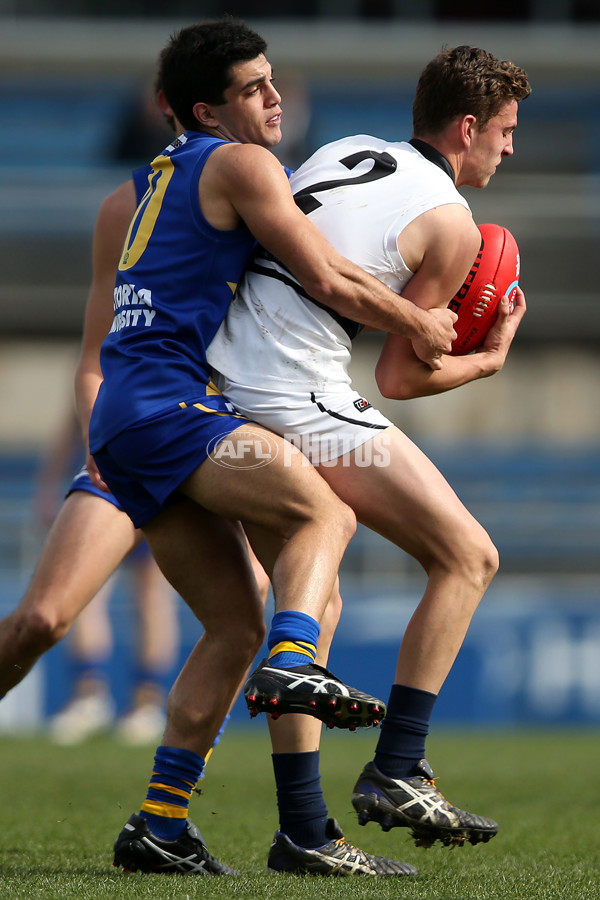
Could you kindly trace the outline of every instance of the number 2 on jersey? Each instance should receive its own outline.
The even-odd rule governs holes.
[[[297,206],[307,215],[323,205],[313,194],[347,185],[367,183],[378,180],[391,174],[397,169],[397,163],[393,156],[385,151],[381,153],[371,150],[364,150],[355,153],[339,161],[343,165],[350,170],[354,169],[359,163],[367,159],[373,159],[373,165],[369,171],[363,174],[320,182],[302,189],[293,196]]]

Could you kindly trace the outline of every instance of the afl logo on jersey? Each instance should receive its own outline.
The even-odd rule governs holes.
[[[353,401],[353,404],[357,410],[357,411],[362,413],[371,408],[370,402],[364,398],[360,398]]]

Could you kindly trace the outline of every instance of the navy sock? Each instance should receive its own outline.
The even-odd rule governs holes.
[[[316,657],[317,643],[320,632],[320,627],[317,621],[310,616],[298,611],[287,610],[275,613],[268,638],[269,662],[272,666],[279,668],[285,668],[302,666],[313,663]]]
[[[425,742],[434,705],[437,698],[436,694],[403,685],[396,684],[392,686],[386,715],[382,722],[374,759],[375,764],[381,773],[393,778],[405,778],[415,774],[416,764],[425,757]]]
[[[279,815],[280,831],[287,835],[293,843],[308,849],[314,849],[328,843],[327,832],[328,812],[321,788],[319,768],[319,750],[313,752],[273,754],[272,758],[276,784]]]

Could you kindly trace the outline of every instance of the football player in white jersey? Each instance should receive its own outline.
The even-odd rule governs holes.
[[[437,790],[424,752],[433,705],[459,650],[473,614],[498,567],[498,554],[488,534],[466,509],[435,466],[405,434],[352,389],[348,369],[353,339],[361,326],[315,301],[279,261],[260,252],[239,287],[232,306],[208,353],[218,385],[238,411],[297,444],[361,521],[419,560],[427,576],[426,588],[401,642],[394,682],[373,761],[368,763],[357,781],[352,799],[361,824],[377,820],[383,827],[409,826],[418,844],[428,846],[439,838],[445,845],[489,840],[498,830],[496,822],[452,807]],[[502,160],[512,155],[518,105],[531,91],[525,71],[478,48],[463,46],[444,50],[422,71],[413,107],[414,130],[411,142],[393,143],[363,135],[340,140],[317,151],[291,178],[296,202],[338,251],[422,308],[444,308],[463,283],[480,247],[480,235],[467,203],[457,189],[464,185],[484,187]],[[465,357],[444,356],[439,370],[424,367],[405,338],[389,335],[377,366],[377,382],[386,397],[407,398],[444,391],[500,370],[525,309],[524,294],[519,290],[512,314],[504,297],[496,322],[480,351]]]

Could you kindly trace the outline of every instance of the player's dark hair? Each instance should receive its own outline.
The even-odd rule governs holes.
[[[239,63],[252,60],[266,51],[267,45],[263,38],[240,21],[229,17],[188,26],[173,34],[169,42],[160,54],[158,63],[157,84],[161,85],[166,98],[176,117],[186,130],[198,130],[199,124],[193,113],[193,106],[199,102],[218,105],[225,102],[224,92],[232,82],[232,67]]]
[[[413,135],[417,137],[439,134],[454,120],[465,115],[472,115],[476,117],[479,130],[484,130],[505,104],[512,100],[519,102],[530,96],[531,88],[525,71],[508,60],[500,60],[487,51],[464,45],[453,48],[444,48],[423,70],[418,82],[413,105]]]

